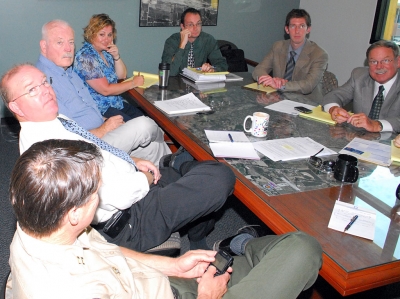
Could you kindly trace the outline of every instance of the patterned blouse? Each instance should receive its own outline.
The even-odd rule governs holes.
[[[112,55],[105,51],[102,52],[108,64],[105,63],[99,54],[89,42],[85,42],[83,46],[76,54],[73,68],[74,70],[84,82],[102,114],[106,112],[109,107],[119,109],[123,109],[123,101],[121,96],[116,96],[112,95],[108,96],[104,96],[93,89],[86,81],[93,79],[97,79],[105,77],[109,83],[117,83],[118,78],[115,70],[114,61]]]

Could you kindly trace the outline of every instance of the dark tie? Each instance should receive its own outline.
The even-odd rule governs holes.
[[[193,51],[193,43],[191,43],[190,49],[188,55],[188,67],[193,67],[194,69],[195,65],[195,61]]]
[[[294,57],[296,54],[296,52],[294,51],[290,51],[290,58],[286,66],[286,70],[285,72],[284,79],[290,81],[292,80],[292,76],[295,65],[295,62]]]
[[[61,122],[65,129],[82,137],[85,139],[94,143],[102,149],[109,152],[114,155],[120,158],[133,165],[137,171],[137,168],[134,162],[130,156],[125,152],[121,150],[110,145],[93,134],[79,126],[75,121],[63,119],[64,118],[59,117],[60,122]]]
[[[380,84],[378,93],[375,97],[369,114],[369,118],[372,119],[379,119],[379,116],[381,108],[383,103],[384,97],[383,93],[384,89],[384,86]]]

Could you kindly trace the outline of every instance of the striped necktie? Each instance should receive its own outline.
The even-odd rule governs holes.
[[[384,87],[385,86],[381,85],[379,86],[379,90],[376,96],[375,97],[368,117],[371,119],[379,119],[379,116],[381,108],[383,103],[384,97],[383,93],[384,89]]]
[[[188,67],[193,67],[194,69],[195,65],[195,61],[193,51],[193,43],[191,43],[190,48],[188,55]]]
[[[292,80],[292,76],[295,65],[295,62],[294,57],[296,54],[296,52],[294,51],[290,51],[290,58],[286,66],[286,70],[285,72],[284,79],[290,81]]]
[[[59,121],[61,122],[65,129],[82,137],[85,139],[94,143],[102,149],[122,159],[131,164],[138,170],[134,162],[130,156],[125,152],[119,149],[114,147],[107,143],[88,131],[79,126],[75,121],[69,120],[64,119],[58,116]]]

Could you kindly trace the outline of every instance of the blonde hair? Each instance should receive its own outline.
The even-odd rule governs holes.
[[[115,22],[106,14],[96,14],[98,15],[93,15],[90,20],[88,25],[84,28],[84,32],[83,36],[85,41],[91,43],[97,33],[102,29],[107,26],[112,26],[113,38],[115,41],[116,37],[117,31],[115,27]]]

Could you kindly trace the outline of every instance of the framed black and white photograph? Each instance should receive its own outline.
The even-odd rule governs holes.
[[[218,6],[218,0],[141,0],[140,5],[139,27],[174,27],[180,25],[180,17],[184,10],[190,7],[192,7],[200,11],[202,18],[202,22],[203,26],[217,26]]]

